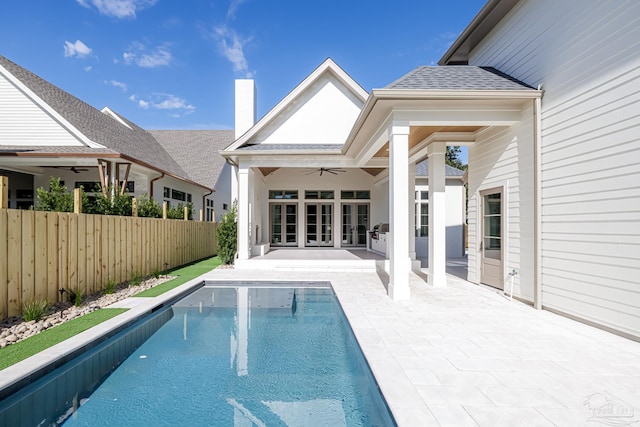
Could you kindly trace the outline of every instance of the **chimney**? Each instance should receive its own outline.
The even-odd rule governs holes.
[[[255,124],[256,118],[256,97],[255,84],[253,79],[235,79],[235,139],[237,139],[245,133]]]

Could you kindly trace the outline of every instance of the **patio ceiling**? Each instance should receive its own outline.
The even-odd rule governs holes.
[[[436,133],[460,133],[464,132],[473,133],[483,128],[482,126],[410,126],[409,141],[409,150],[415,148],[418,144]],[[389,156],[389,145],[388,140],[383,147],[375,153],[373,157],[378,158],[385,157],[385,158]]]

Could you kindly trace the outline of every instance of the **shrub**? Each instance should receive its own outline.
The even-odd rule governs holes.
[[[184,219],[184,209],[185,205],[181,202],[174,206],[167,208],[167,219]],[[187,216],[188,220],[193,220],[193,207],[192,203],[187,203],[186,206],[188,210]]]
[[[73,290],[69,290],[68,293],[68,302],[72,303],[73,304],[77,307],[81,306],[82,300],[82,291],[79,289],[75,291]]]
[[[218,247],[218,256],[223,264],[233,264],[237,249],[237,202],[234,201],[230,211],[223,215],[217,229]]]
[[[112,294],[115,292],[116,284],[114,280],[109,280],[106,285],[105,289],[105,293],[108,294]]]
[[[22,316],[25,321],[33,321],[31,320],[39,321],[44,315],[49,307],[48,302],[44,299],[37,299],[35,300],[27,301],[23,304],[22,309]]]
[[[162,216],[162,209],[160,205],[155,200],[151,198],[145,193],[138,200],[138,217],[161,218]]]
[[[94,190],[97,195],[89,197],[83,197],[83,212],[93,214],[111,215],[128,216],[132,216],[132,197],[126,192],[121,195],[118,188],[114,193],[112,185],[110,185],[106,191],[106,195],[102,192],[102,188],[99,184]]]
[[[40,211],[73,212],[74,204],[73,195],[61,182],[59,177],[51,177],[49,183],[49,189],[48,191],[41,187],[36,190],[37,196],[37,200],[34,209]]]
[[[142,277],[140,273],[136,272],[135,272],[129,283],[132,286],[138,286],[140,285],[142,281]]]
[[[160,270],[154,270],[152,273],[153,278],[158,279],[161,275],[162,274]]]

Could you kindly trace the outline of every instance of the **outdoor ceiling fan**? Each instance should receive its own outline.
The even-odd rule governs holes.
[[[85,171],[89,171],[89,169],[79,168],[74,167],[76,166],[66,167],[58,166],[54,166],[54,168],[65,169],[77,174]]]
[[[334,175],[338,175],[338,173],[346,172],[346,170],[337,168],[326,168],[320,167],[322,168],[314,169],[306,173],[306,175],[310,175],[319,172],[319,176],[322,176],[324,172],[329,173],[330,173]]]

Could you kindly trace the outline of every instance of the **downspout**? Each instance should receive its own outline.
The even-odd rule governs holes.
[[[165,175],[163,172],[161,175],[155,178],[150,181],[150,198],[153,199],[154,191],[154,185],[153,187],[154,182],[164,177]]]
[[[206,209],[207,209],[205,205],[206,197],[210,195],[214,192],[213,188],[210,192],[202,196],[202,202],[203,218],[203,222],[206,215]],[[216,223],[215,218],[215,217],[211,220]],[[214,213],[215,216],[215,210],[213,213]]]
[[[540,96],[534,100],[534,197],[534,309],[542,309],[542,254],[541,250],[542,244],[542,223],[541,214],[542,210],[541,193],[541,146],[542,142],[541,131],[542,125],[541,114],[542,106]],[[539,84],[537,90],[542,90],[542,84]]]

